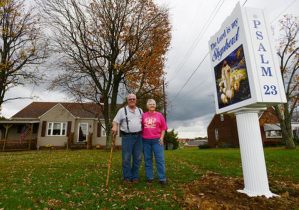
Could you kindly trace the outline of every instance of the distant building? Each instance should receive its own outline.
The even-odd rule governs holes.
[[[206,140],[195,140],[191,141],[187,141],[184,145],[184,148],[188,148],[199,147],[197,146],[208,144],[208,141]]]
[[[191,140],[192,139],[183,138],[179,138],[178,141],[180,143],[185,143]]]
[[[221,114],[219,115],[215,115],[209,125],[207,130],[208,136],[208,142],[209,146],[214,147],[239,147],[239,141],[238,137],[237,124],[235,115],[231,114],[225,115]],[[263,144],[276,144],[278,141],[283,139],[283,138],[279,124],[279,120],[275,115],[270,112],[273,111],[272,106],[265,111],[260,113],[259,118],[260,127]],[[299,123],[295,123],[291,126],[293,126],[294,133],[297,134],[299,129]]]

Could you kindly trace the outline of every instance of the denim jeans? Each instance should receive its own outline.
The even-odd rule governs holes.
[[[137,134],[130,134],[122,135],[122,163],[123,179],[132,181],[133,180],[139,180],[139,176],[138,172],[142,161],[142,153],[143,149],[142,138],[141,133]],[[131,157],[133,157],[132,166],[131,163]]]
[[[154,179],[153,164],[153,155],[154,153],[155,157],[157,172],[159,181],[166,181],[165,172],[164,150],[164,145],[159,145],[159,138],[155,139],[144,139],[143,137],[144,158],[145,162],[145,170],[147,178],[147,179],[152,180]]]

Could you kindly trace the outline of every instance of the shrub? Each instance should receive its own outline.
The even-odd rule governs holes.
[[[234,146],[232,142],[226,143],[228,142],[223,142],[218,146],[221,148],[234,148]]]
[[[264,143],[264,147],[277,147],[278,145],[278,141],[265,141]]]
[[[211,147],[207,144],[203,145],[199,145],[198,148],[201,149],[210,149]]]
[[[296,146],[299,146],[299,138],[293,138],[293,140]]]
[[[179,145],[178,138],[178,134],[174,132],[174,129],[172,129],[172,130],[168,132],[167,130],[166,135],[166,143],[172,143],[173,145],[173,150],[177,149]]]

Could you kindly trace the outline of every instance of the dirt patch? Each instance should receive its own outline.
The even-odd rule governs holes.
[[[184,190],[184,200],[187,209],[209,209],[213,210],[232,209],[249,209],[253,210],[262,209],[299,209],[299,185],[275,181],[270,181],[270,190],[274,193],[280,195],[280,197],[275,197],[267,199],[265,196],[253,197],[249,197],[245,194],[236,191],[244,188],[244,184],[243,179],[238,178],[224,177],[218,174],[212,173],[208,173],[208,174],[183,186]]]

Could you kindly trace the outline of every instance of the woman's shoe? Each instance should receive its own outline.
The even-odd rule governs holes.
[[[162,186],[166,186],[167,185],[166,181],[159,181],[159,182]]]

